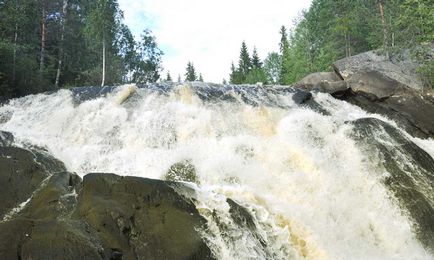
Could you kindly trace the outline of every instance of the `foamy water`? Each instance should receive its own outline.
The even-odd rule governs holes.
[[[14,100],[0,109],[3,120],[0,129],[14,133],[17,144],[24,146],[29,143],[44,147],[56,157],[63,161],[68,169],[82,176],[90,172],[105,172],[161,179],[173,163],[189,159],[197,171],[200,185],[193,185],[197,191],[197,209],[208,221],[208,230],[200,230],[215,256],[221,259],[433,259],[415,238],[411,221],[382,182],[387,173],[366,155],[351,137],[352,126],[346,122],[365,117],[376,117],[394,124],[381,116],[369,114],[356,107],[325,94],[314,94],[314,98],[329,114],[325,115],[294,103],[290,93],[273,94],[271,98],[280,106],[261,105],[257,106],[249,105],[237,92],[230,93],[234,100],[203,101],[190,86],[178,86],[167,94],[131,86],[122,86],[106,96],[77,103],[71,91],[62,90],[50,95],[41,94]],[[247,209],[254,219],[256,231],[237,227],[231,218],[227,198],[232,199]],[[411,139],[434,157],[434,140]]]

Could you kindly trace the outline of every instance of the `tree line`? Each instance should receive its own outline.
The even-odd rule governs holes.
[[[0,96],[14,97],[72,86],[97,85],[115,84],[133,82],[156,82],[160,77],[162,52],[158,47],[155,38],[150,30],[144,29],[139,41],[134,38],[130,30],[123,22],[123,14],[119,7],[117,0],[0,0]]]
[[[382,54],[389,58],[404,49],[412,49],[412,55],[421,65],[419,72],[427,85],[434,86],[434,60],[432,56],[432,45],[434,41],[434,8],[431,0],[313,0],[311,6],[298,17],[292,30],[288,32],[285,26],[280,27],[280,34],[279,51],[269,53],[262,64],[257,56],[256,49],[250,57],[245,41],[242,43],[237,66],[231,64],[230,82],[234,84],[263,82],[263,83],[288,85],[296,82],[310,73],[314,72],[331,70],[330,65],[336,60],[371,50],[380,50]]]

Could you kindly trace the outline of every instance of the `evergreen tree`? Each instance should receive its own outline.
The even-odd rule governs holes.
[[[252,55],[252,67],[255,68],[262,68],[262,63],[258,55],[256,47],[254,47]]]
[[[234,66],[234,63],[231,64],[230,82],[232,84],[242,84],[244,81],[243,76],[240,71],[239,69]]]
[[[248,51],[246,43],[243,40],[241,47],[238,69],[243,78],[243,80],[245,79],[252,68],[252,64]]]
[[[200,72],[199,76],[198,81],[203,82],[204,81],[203,78],[202,74]]]
[[[169,71],[168,70],[166,77],[166,81],[171,82],[172,82],[172,79]]]
[[[185,75],[186,78],[185,81],[196,81],[197,79],[196,71],[192,62],[188,62]]]

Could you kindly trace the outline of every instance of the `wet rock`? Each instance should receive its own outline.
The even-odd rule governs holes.
[[[311,99],[312,98],[312,94],[310,92],[306,91],[304,91],[300,90],[300,91],[295,92],[292,97],[293,101],[297,104],[302,104]]]
[[[420,241],[430,250],[434,250],[434,192],[434,159],[427,153],[406,137],[399,130],[388,124],[380,120],[373,118],[362,118],[351,123],[354,125],[353,136],[365,152],[380,164],[379,167],[384,167],[390,174],[384,180],[385,185],[391,190],[402,206],[405,210],[415,222],[414,228]]]
[[[42,158],[43,152],[38,159],[33,152],[18,147],[0,147],[0,183],[2,200],[0,200],[0,259],[213,259],[211,252],[197,231],[206,228],[206,222],[197,211],[193,201],[195,192],[185,184],[132,177],[123,177],[111,174],[87,174],[82,181],[77,175],[66,172],[50,172],[50,163],[51,157]]]
[[[10,146],[13,144],[14,140],[14,135],[13,137],[12,133],[4,131],[0,131],[0,145],[1,147]]]
[[[199,178],[198,180],[196,169],[190,160],[186,160],[174,164],[170,167],[166,174],[165,173],[164,179],[168,181],[179,181],[192,182],[198,184],[200,183]]]
[[[124,259],[207,259],[212,258],[210,251],[199,235],[196,229],[204,228],[205,220],[200,216],[192,202],[180,195],[174,190],[179,189],[186,190],[190,188],[181,184],[171,184],[163,181],[132,177],[122,177],[110,174],[89,174],[84,177],[82,189],[78,197],[78,204],[73,216],[76,218],[85,220],[93,231],[97,233],[101,240],[105,252],[112,254],[114,248],[118,256],[121,252]]]
[[[341,99],[358,106],[371,113],[375,113],[383,115],[393,120],[401,127],[414,136],[421,138],[434,138],[434,103],[426,96],[413,91],[407,91],[389,97],[383,100],[373,100],[373,98],[360,93],[356,93],[348,92],[346,96],[342,97]]]
[[[33,193],[49,175],[40,164],[35,161],[35,157],[32,152],[22,149],[14,147],[0,147],[0,198],[1,196],[0,205],[0,220],[9,212],[15,208],[19,207],[20,204],[26,201],[31,197]]]

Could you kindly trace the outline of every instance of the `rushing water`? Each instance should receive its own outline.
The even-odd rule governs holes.
[[[199,184],[191,184],[197,191],[196,207],[208,223],[208,228],[200,231],[216,257],[220,259],[434,259],[428,242],[422,243],[417,237],[418,227],[409,211],[384,182],[392,174],[382,158],[355,136],[353,121],[361,118],[374,117],[397,127],[394,123],[378,115],[368,114],[359,108],[333,98],[327,94],[313,93],[313,101],[298,106],[294,101],[295,89],[279,87],[270,89],[256,86],[216,86],[196,83],[191,85],[123,86],[117,88],[61,90],[55,93],[34,95],[14,100],[0,108],[0,129],[14,133],[18,145],[25,146],[30,144],[43,147],[66,164],[67,169],[82,175],[91,172],[106,172],[162,179],[173,163],[188,161],[195,167]],[[415,139],[402,132],[403,137],[425,150],[430,161],[434,156],[434,141]],[[403,151],[399,166],[411,174],[419,170]],[[429,206],[433,206],[433,183],[427,181],[422,192]],[[378,136],[366,137],[384,142],[394,149],[394,141],[386,139],[378,131]],[[240,216],[246,216],[243,223],[233,218],[234,200]]]

